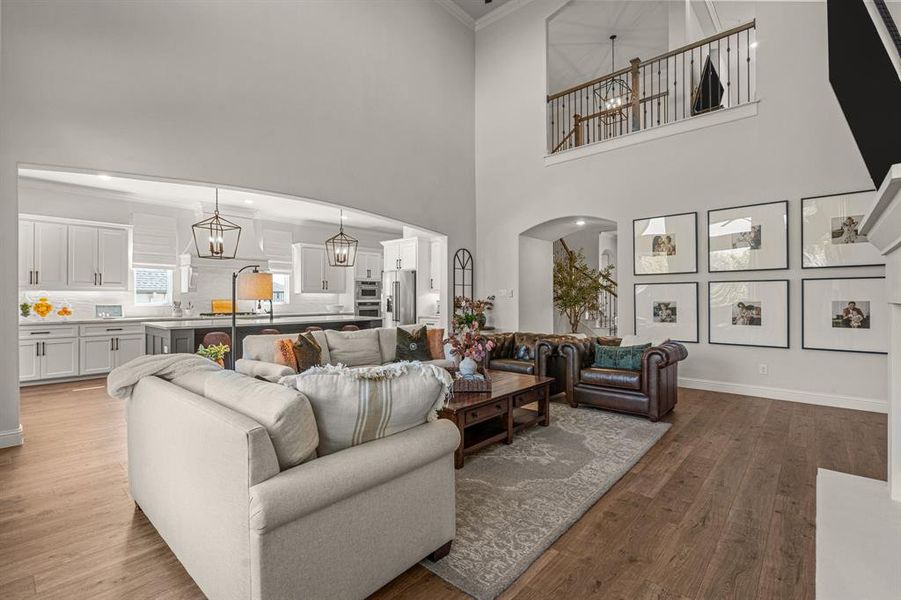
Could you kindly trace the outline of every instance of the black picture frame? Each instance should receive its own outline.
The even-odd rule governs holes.
[[[631,236],[632,240],[632,256],[633,276],[638,277],[653,276],[674,275],[695,274],[699,272],[699,258],[698,260],[699,250],[698,211],[685,212],[662,215],[658,215],[633,219],[632,224]],[[694,221],[695,243],[694,270],[688,271],[677,271],[662,273],[638,273],[636,267],[635,224],[640,221],[663,218],[686,216],[687,215],[694,215]]]
[[[810,281],[841,280],[854,280],[881,279],[885,280],[886,276],[852,276],[850,277],[828,277],[806,278],[801,278],[801,348],[805,350],[810,350],[836,352],[845,352],[859,354],[888,355],[888,351],[877,351],[813,347],[807,346],[805,342],[805,282]]]
[[[791,294],[790,290],[791,286],[791,280],[787,279],[741,279],[739,280],[711,280],[707,282],[708,298],[708,336],[707,343],[711,345],[717,345],[747,347],[781,349],[791,349],[791,317],[790,302]],[[786,313],[786,345],[744,344],[728,342],[718,342],[712,341],[711,334],[712,330],[711,313],[711,304],[710,285],[716,283],[784,283],[786,295],[785,299]]]
[[[695,340],[691,340],[673,339],[672,341],[697,344],[701,343],[700,340],[700,307],[699,286],[699,282],[674,281],[676,282],[639,282],[633,283],[633,334],[638,336],[637,325],[637,286],[644,286],[681,285],[693,285],[695,289],[695,303],[696,307],[695,316]]]
[[[790,269],[790,246],[791,230],[790,205],[789,200],[776,200],[778,201],[755,203],[707,210],[707,249],[708,253],[707,272],[712,274],[715,273],[736,273],[778,271]],[[711,255],[710,232],[711,214],[716,212],[730,210],[760,206],[774,205],[777,204],[784,204],[785,224],[785,254],[784,252],[785,263],[785,267],[777,267],[754,269],[734,269],[712,270],[710,257]]]
[[[803,270],[830,269],[872,267],[885,266],[885,263],[876,263],[844,265],[806,266],[804,262],[804,251],[805,245],[804,228],[804,215],[803,213],[805,201],[855,194],[872,192],[877,191],[873,188],[861,190],[814,196],[809,196],[800,198],[799,209],[800,237],[800,265]]]

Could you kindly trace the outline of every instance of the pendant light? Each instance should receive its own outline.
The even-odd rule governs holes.
[[[202,220],[192,225],[192,230],[198,257],[213,259],[235,259],[241,232],[241,227],[219,215],[219,191],[216,187],[215,211],[212,217]],[[230,250],[226,247],[230,242],[234,235],[234,245]]]
[[[343,211],[340,211],[339,223],[339,233],[325,241],[329,265],[333,267],[354,267],[357,250],[358,240],[344,233],[343,228]]]

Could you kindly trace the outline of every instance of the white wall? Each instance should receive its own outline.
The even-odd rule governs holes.
[[[518,236],[519,260],[519,280],[522,288],[528,289],[530,293],[518,294],[519,318],[520,329],[525,331],[542,332],[553,331],[557,317],[553,304],[553,242],[522,235]],[[492,322],[497,323],[496,311],[492,311]],[[490,295],[494,291],[481,294],[479,296]]]
[[[521,289],[522,257],[510,252],[520,232],[552,218],[574,214],[615,219],[619,230],[620,333],[632,330],[631,226],[634,218],[698,210],[703,229],[707,209],[786,199],[791,200],[791,270],[769,273],[748,273],[744,278],[791,278],[791,349],[781,350],[688,344],[689,358],[680,367],[680,375],[694,385],[720,383],[720,389],[874,408],[884,407],[886,392],[886,360],[884,356],[800,350],[800,278],[882,274],[883,268],[840,269],[810,272],[800,270],[799,207],[801,197],[870,188],[866,170],[827,80],[826,13],[825,3],[760,2],[751,9],[757,15],[759,112],[757,116],[545,167],[545,19],[562,5],[564,0],[537,0],[478,31],[476,38],[476,180],[479,251],[476,255],[480,295],[504,288]],[[714,276],[704,273],[641,279],[645,281],[701,281],[701,340],[706,340],[706,281],[713,279],[742,279],[742,275]],[[515,298],[498,298],[494,312],[497,325],[514,330],[522,325],[521,302]],[[706,271],[706,241],[702,230],[700,270]],[[758,364],[766,362],[770,375],[758,376]]]
[[[0,277],[11,282],[16,275],[16,163],[36,163],[206,182],[301,196],[370,211],[449,235],[450,256],[459,246],[475,250],[473,126],[473,32],[435,3],[412,0],[346,0],[339,2],[97,2],[86,0],[3,2],[0,101]],[[18,427],[17,365],[7,360],[0,367],[0,434]],[[12,356],[16,337],[16,289],[8,285],[0,295],[0,335]]]

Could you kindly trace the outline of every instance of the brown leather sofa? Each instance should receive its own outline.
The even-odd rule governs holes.
[[[641,362],[641,371],[593,368],[594,344],[597,338],[582,340],[568,340],[560,345],[560,350],[565,362],[564,387],[568,403],[574,407],[584,404],[604,409],[646,417],[655,422],[670,412],[677,403],[678,385],[677,372],[678,362],[687,357],[687,349],[680,343],[668,341],[644,351]],[[608,337],[599,342],[612,345]]]
[[[496,345],[495,349],[487,353],[485,363],[489,369],[533,375],[553,377],[555,381],[551,384],[550,395],[564,392],[565,363],[558,350],[560,343],[574,338],[565,335],[522,332],[489,335]],[[528,346],[531,350],[528,358],[517,358],[517,349],[524,345]]]

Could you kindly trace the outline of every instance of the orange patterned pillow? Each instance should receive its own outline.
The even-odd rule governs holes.
[[[427,331],[427,343],[432,360],[445,359],[443,342],[444,336],[445,328],[429,328]]]
[[[275,363],[284,366],[288,366],[296,372],[298,371],[298,366],[296,356],[294,352],[294,340],[290,338],[284,338],[276,340],[274,358]]]

